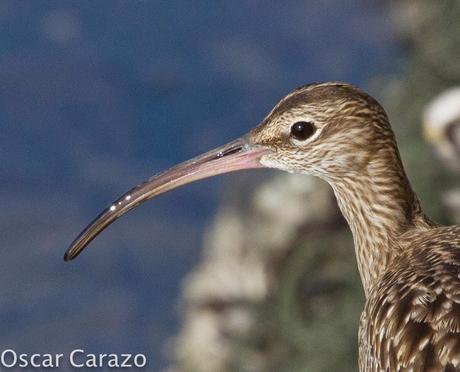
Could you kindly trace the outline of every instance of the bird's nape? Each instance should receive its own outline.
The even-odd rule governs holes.
[[[225,173],[246,169],[263,168],[260,160],[262,156],[270,151],[267,147],[252,144],[248,137],[242,137],[227,144],[175,166],[153,177],[122,195],[94,219],[79,235],[71,244],[64,256],[65,261],[71,260],[78,256],[87,245],[109,225],[126,213],[142,203],[156,196],[186,184],[202,179]]]

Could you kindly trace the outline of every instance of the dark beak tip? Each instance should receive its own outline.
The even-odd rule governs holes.
[[[65,262],[68,262],[74,259],[76,257],[72,257],[69,251],[67,251],[64,255],[63,259],[64,259]]]

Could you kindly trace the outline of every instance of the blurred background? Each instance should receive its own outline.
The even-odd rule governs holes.
[[[64,264],[62,257],[69,243],[102,208],[129,188],[165,168],[235,138],[255,126],[281,97],[297,86],[314,81],[345,80],[366,89],[385,105],[395,129],[406,168],[428,214],[443,224],[460,221],[458,182],[460,95],[446,90],[460,84],[460,4],[458,0],[428,1],[340,0],[267,2],[257,0],[245,1],[20,1],[0,1],[0,192],[1,198],[0,349],[10,348],[27,353],[66,353],[78,347],[92,353],[145,353],[149,360],[148,371],[355,371],[357,367],[357,324],[364,300],[355,261],[351,237],[327,185],[312,178],[265,171],[238,173],[193,184],[140,207],[106,230],[75,262]]]

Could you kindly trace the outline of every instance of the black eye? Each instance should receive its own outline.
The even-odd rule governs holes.
[[[300,121],[295,123],[291,126],[291,135],[298,140],[302,140],[301,141],[305,140],[310,137],[315,133],[316,129],[313,123],[311,122]]]

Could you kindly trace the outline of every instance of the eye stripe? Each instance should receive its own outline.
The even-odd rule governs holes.
[[[291,126],[291,136],[298,140],[302,141],[307,139],[313,135],[315,133],[316,129],[313,123],[304,121],[300,121],[295,123]]]

